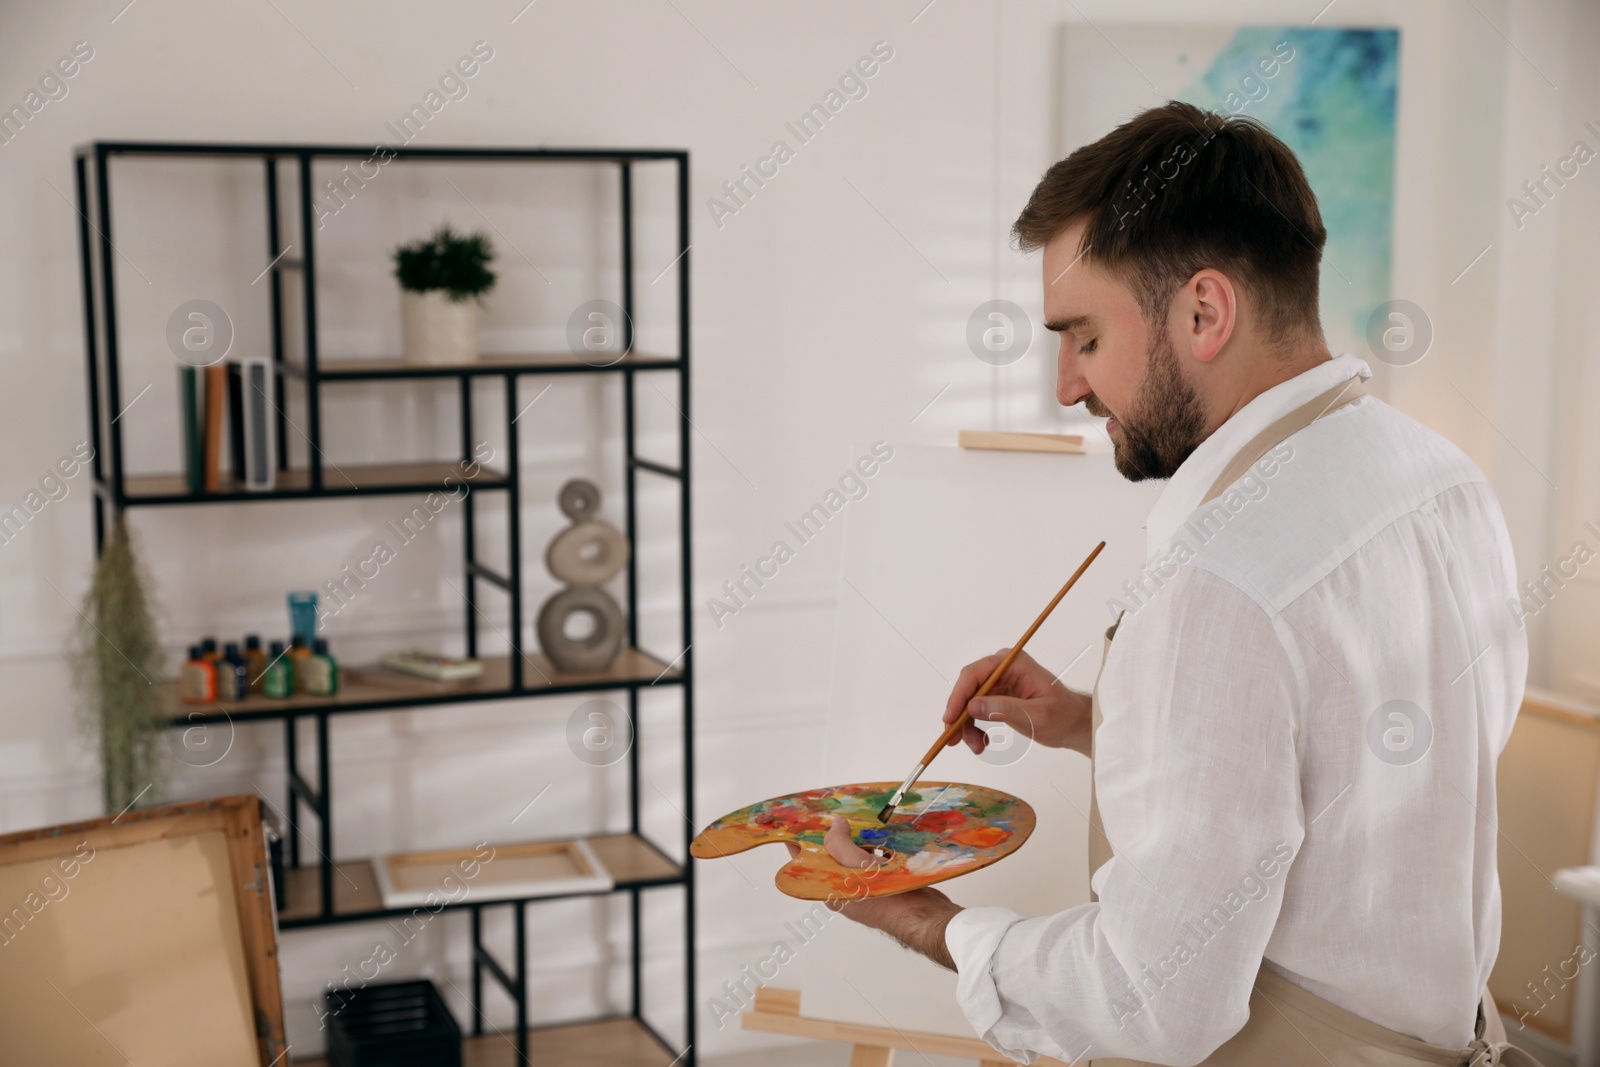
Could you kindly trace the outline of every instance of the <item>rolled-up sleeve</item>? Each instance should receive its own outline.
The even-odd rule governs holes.
[[[950,920],[945,942],[958,969],[958,1003],[978,1033],[998,1051],[1025,1064],[1041,1053],[1067,1060],[1122,1056],[1173,1065],[1197,1064],[1245,1024],[1252,986],[1278,917],[1287,870],[1303,838],[1297,751],[1299,694],[1295,664],[1272,617],[1240,589],[1206,571],[1186,566],[1154,598],[1123,618],[1100,680],[1102,723],[1096,734],[1094,778],[1103,827],[1115,855],[1094,877],[1099,901],[1032,919],[1005,908],[973,907]]]

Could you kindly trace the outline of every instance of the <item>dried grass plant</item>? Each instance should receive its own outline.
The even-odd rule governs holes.
[[[163,795],[166,716],[155,681],[163,675],[162,656],[148,589],[148,580],[124,517],[119,514],[105,543],[83,603],[69,657],[73,683],[80,696],[88,725],[97,737],[103,776],[102,789],[107,814],[116,815],[138,801],[147,806]]]

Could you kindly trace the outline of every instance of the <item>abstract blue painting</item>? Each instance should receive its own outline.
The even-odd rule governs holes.
[[[1238,29],[1197,80],[1178,95],[1183,100],[1227,114],[1244,101],[1243,113],[1262,121],[1296,153],[1315,192],[1328,236],[1323,258],[1321,309],[1324,327],[1331,335],[1363,337],[1371,311],[1390,298],[1391,244],[1394,186],[1399,34],[1395,29],[1289,27],[1247,27]],[[1263,79],[1256,61],[1268,54],[1282,60],[1288,50],[1293,52],[1271,80]]]
[[[1062,54],[1062,155],[1101,136],[1142,109],[1176,97],[1221,113],[1248,116],[1263,122],[1296,153],[1315,192],[1328,236],[1322,261],[1321,320],[1331,348],[1366,356],[1365,329],[1373,310],[1390,298],[1400,38],[1396,28],[1101,23],[1094,27],[1071,24],[1064,30]]]

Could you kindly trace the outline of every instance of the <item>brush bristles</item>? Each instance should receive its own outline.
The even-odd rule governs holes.
[[[891,803],[886,805],[878,814],[878,821],[881,823],[887,823],[892,815],[895,808],[895,804]]]

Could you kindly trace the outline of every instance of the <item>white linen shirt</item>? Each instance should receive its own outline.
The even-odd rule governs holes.
[[[1360,1016],[1427,1042],[1460,1048],[1472,1039],[1478,1001],[1499,947],[1500,897],[1496,870],[1495,763],[1510,734],[1526,681],[1527,639],[1515,614],[1515,565],[1500,506],[1480,470],[1446,439],[1370,395],[1332,412],[1289,437],[1206,508],[1199,503],[1230,459],[1274,420],[1370,367],[1343,354],[1258,395],[1199,445],[1165,487],[1147,521],[1149,563],[1112,609],[1126,609],[1102,667],[1093,772],[1099,811],[1114,856],[1092,878],[1098,901],[1036,918],[998,907],[967,908],[949,921],[945,941],[958,970],[958,1003],[979,1034],[1000,1052],[1028,1064],[1041,1052],[1069,1061],[1117,1056],[1176,1065],[1195,1065],[1242,1028],[1262,960],[1302,987]]]

